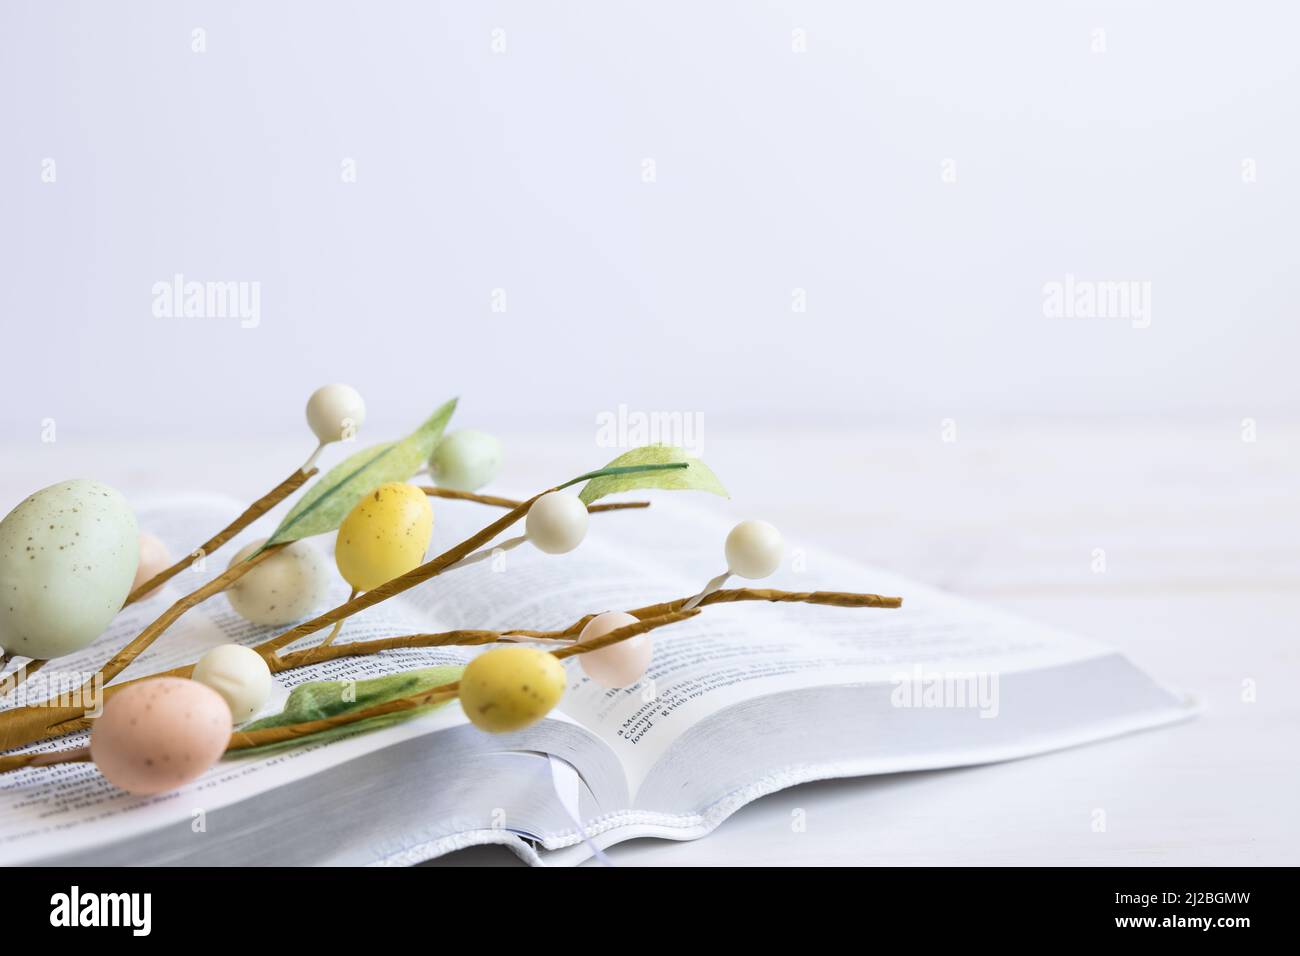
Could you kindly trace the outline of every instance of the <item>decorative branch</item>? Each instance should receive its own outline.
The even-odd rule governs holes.
[[[379,716],[421,708],[455,698],[459,691],[459,682],[452,682],[406,697],[398,698],[364,709],[317,720],[247,732],[236,731],[232,736],[227,753],[260,746],[289,742],[301,737]],[[699,614],[698,610],[680,611],[642,620],[611,632],[601,638],[582,645],[575,645],[551,652],[558,659],[593,651],[667,625],[679,622]]]
[[[431,486],[420,486],[420,490],[429,496],[447,499],[471,501],[488,505],[506,508],[517,508],[522,502],[513,499]],[[595,513],[633,509],[641,509],[650,507],[650,501],[636,501],[634,502],[619,502],[588,505],[588,513]]]
[[[274,673],[348,657],[367,657],[389,650],[510,643],[516,640],[574,640],[595,614],[589,614],[556,631],[531,631],[519,628],[503,631],[465,630],[386,637],[343,644],[318,645],[284,654],[265,654],[266,643],[256,646]],[[902,598],[840,591],[778,591],[768,588],[736,588],[710,594],[700,605],[729,604],[744,601],[765,601],[777,604],[810,604],[837,607],[882,607],[887,610],[902,606]],[[85,730],[91,726],[83,708],[63,709],[58,720],[48,723],[45,732],[20,743]],[[683,597],[627,611],[632,617],[642,620],[657,619],[691,610],[682,607],[689,598]],[[182,666],[104,688],[105,699],[134,683],[155,678],[188,678],[195,665]],[[595,641],[571,646],[593,649],[608,645]],[[560,648],[568,658],[571,648]]]

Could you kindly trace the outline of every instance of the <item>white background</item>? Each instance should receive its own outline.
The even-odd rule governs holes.
[[[400,432],[452,393],[479,424],[591,432],[596,413],[618,407],[701,413],[713,437],[735,428],[1039,418],[1150,420],[1300,416],[1292,369],[1300,338],[1300,59],[1294,51],[1300,8],[1288,3],[519,3],[27,3],[0,5],[0,319],[4,324],[0,425],[12,441],[38,440],[42,419],[55,418],[64,437],[282,434],[298,428],[304,397],[322,381],[349,380],[369,396],[375,426]],[[1153,324],[1044,318],[1042,286],[1065,277],[1151,282]],[[261,320],[154,318],[152,285],[173,276],[261,283]],[[807,312],[792,313],[793,289],[806,289]],[[495,288],[506,290],[507,312],[490,310]],[[205,30],[206,53],[192,52],[194,28]],[[41,182],[44,159],[55,160],[56,182]],[[642,181],[643,159],[654,159],[657,182]],[[357,182],[342,182],[344,160],[355,160]],[[1254,160],[1258,180],[1242,182],[1245,159]],[[494,30],[504,30],[505,53],[493,53]]]
[[[450,395],[463,396],[456,422],[502,433],[508,450],[501,490],[532,491],[614,457],[595,445],[596,415],[619,408],[700,415],[706,455],[734,495],[717,507],[778,522],[792,546],[823,546],[1102,640],[1207,706],[1195,723],[1018,764],[800,788],[748,807],[708,839],[685,847],[642,842],[613,852],[619,862],[1296,863],[1300,660],[1300,389],[1296,383],[1300,290],[1300,7],[1279,3],[236,3],[0,3],[0,513],[34,489],[77,474],[97,477],[136,497],[182,490],[220,491],[251,501],[310,451],[301,405],[319,383],[349,380],[370,402],[363,442],[397,437]],[[1042,285],[1065,277],[1151,282],[1152,323],[1045,317]],[[154,318],[152,286],[174,276],[261,283],[261,320]],[[807,833],[791,832],[791,810],[807,811]],[[807,312],[792,312],[792,289],[806,289]],[[495,288],[507,290],[507,312],[491,311]],[[792,52],[793,30],[806,30],[807,53]],[[206,30],[206,53],[192,52],[194,28]],[[1097,808],[1111,820],[1105,835],[1091,829]]]

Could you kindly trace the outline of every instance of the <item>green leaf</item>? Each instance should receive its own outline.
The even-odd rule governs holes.
[[[410,696],[459,680],[464,670],[463,666],[449,665],[405,672],[359,681],[321,681],[301,684],[292,691],[281,713],[241,727],[241,731],[261,730],[327,718],[372,707],[398,698]],[[235,751],[233,756],[259,755],[307,743],[314,744],[399,723],[439,708],[448,701],[442,701],[425,707],[369,718],[295,738],[294,740]]]
[[[380,484],[407,480],[427,462],[455,409],[458,400],[452,399],[443,405],[413,433],[403,440],[369,447],[353,454],[321,477],[295,505],[268,540],[265,546],[289,542],[335,530],[356,504]]]
[[[594,478],[587,483],[579,494],[579,498],[588,505],[610,494],[645,489],[680,490],[697,490],[728,497],[728,494],[714,473],[700,459],[690,457],[682,448],[664,445],[649,445],[633,449],[610,462],[605,469],[638,467],[637,471],[619,474],[609,474]],[[638,466],[664,466],[684,463],[686,467],[658,470],[641,470]]]

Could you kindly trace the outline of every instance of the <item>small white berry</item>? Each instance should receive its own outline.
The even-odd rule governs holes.
[[[260,654],[250,648],[236,644],[225,644],[213,648],[203,655],[193,669],[192,679],[215,690],[226,702],[236,723],[249,719],[263,707],[269,698],[272,685],[272,678],[268,664]]]
[[[309,426],[322,443],[335,442],[351,436],[361,427],[365,420],[366,406],[362,396],[351,386],[336,383],[323,386],[312,394],[307,404],[306,413]]]
[[[556,492],[550,492],[540,497],[530,508],[526,520],[526,535],[529,541],[541,551],[551,554],[562,554],[571,551],[581,543],[586,533],[589,519],[586,505],[575,496]]]
[[[783,540],[779,531],[771,524],[758,520],[746,520],[737,524],[727,536],[725,544],[725,554],[730,572],[744,578],[755,579],[767,577],[779,567],[783,553]]]

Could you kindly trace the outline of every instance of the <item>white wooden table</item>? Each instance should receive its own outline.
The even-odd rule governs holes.
[[[717,506],[740,516],[763,516],[783,527],[791,546],[816,543],[1106,642],[1168,684],[1198,695],[1206,712],[1191,723],[1032,759],[978,768],[811,784],[765,798],[741,810],[706,840],[680,844],[643,840],[613,848],[609,855],[617,865],[798,864],[1295,864],[1300,862],[1300,546],[1300,427],[1260,421],[1257,441],[1243,442],[1239,421],[1200,425],[986,427],[977,421],[957,422],[957,441],[943,442],[939,422],[837,433],[707,434],[703,453],[734,495]],[[210,445],[189,441],[86,445],[70,440],[0,444],[0,511],[38,487],[72,476],[99,477],[132,496],[180,490],[219,491],[251,500],[309,451],[301,434],[274,445],[264,441]],[[506,438],[510,457],[502,485],[530,489],[598,465],[616,453],[596,447],[591,429],[564,434]],[[506,849],[481,847],[438,861],[438,865],[515,863]],[[794,810],[803,810],[805,829],[791,827]],[[1105,832],[1094,830],[1097,809],[1105,813]]]

